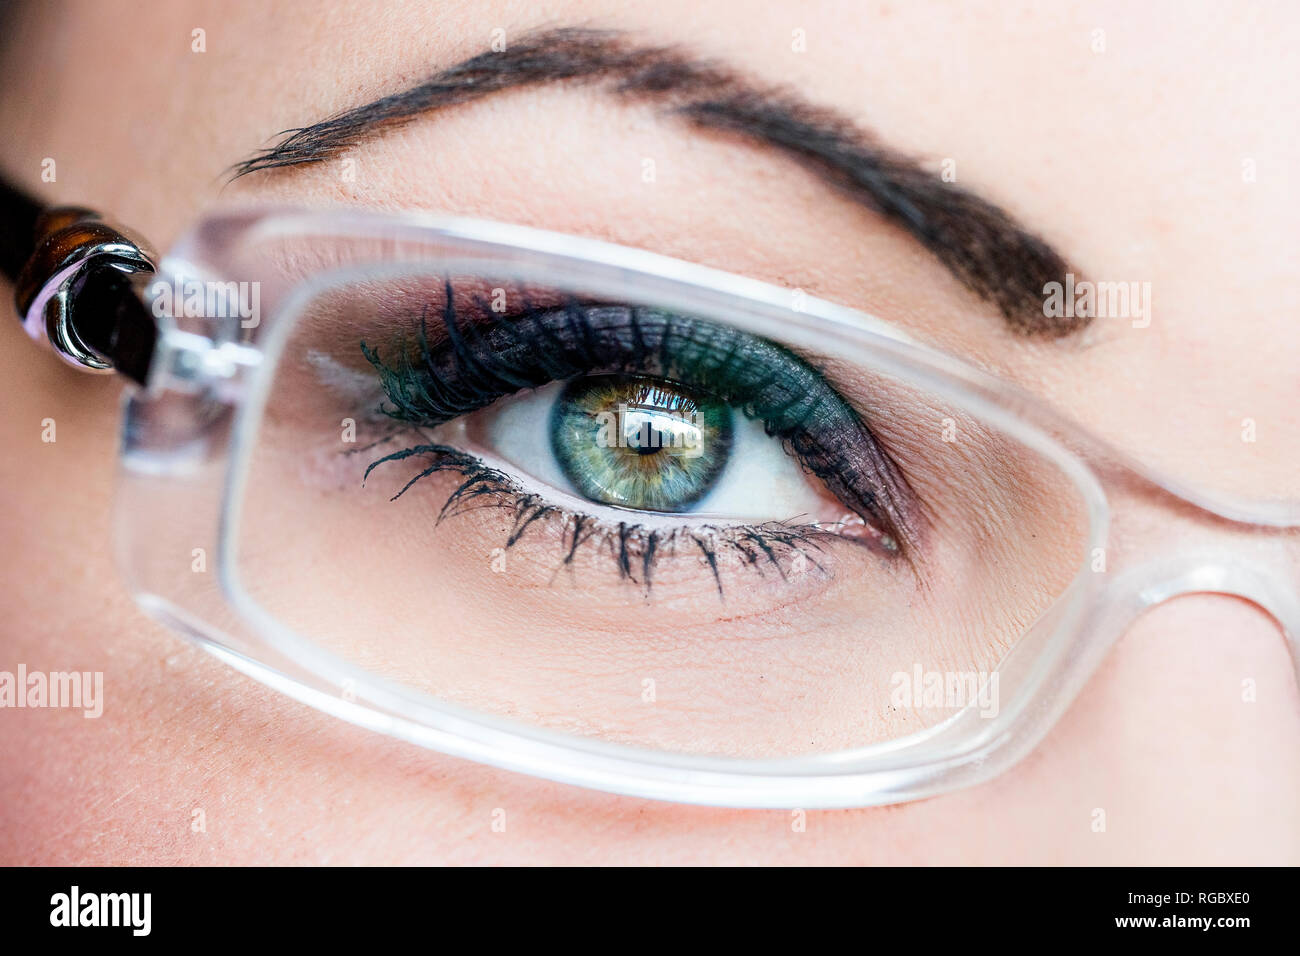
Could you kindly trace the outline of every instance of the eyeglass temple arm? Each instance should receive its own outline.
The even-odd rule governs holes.
[[[137,237],[102,219],[96,211],[80,207],[47,207],[0,177],[0,271],[14,283],[14,300],[18,316],[29,336],[52,347],[63,360],[84,371],[117,372],[138,383],[145,383],[158,335],[156,324],[136,287],[155,271],[155,257]]]

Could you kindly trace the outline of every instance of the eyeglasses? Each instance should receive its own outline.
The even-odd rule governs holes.
[[[1001,773],[1041,741],[1133,617],[1174,595],[1208,590],[1245,596],[1281,621],[1299,666],[1300,504],[1205,492],[1144,467],[1026,393],[864,314],[786,289],[637,250],[517,226],[428,215],[279,209],[208,216],[159,265],[123,232],[76,214],[48,213],[35,224],[42,239],[16,289],[26,327],[76,365],[117,369],[140,384],[125,403],[116,527],[122,569],[141,606],[230,665],[288,696],[356,724],[449,754],[585,787],[664,800],[741,807],[827,808],[897,803],[972,785]],[[1110,535],[1116,524],[1137,527],[1156,513],[1162,535]]]

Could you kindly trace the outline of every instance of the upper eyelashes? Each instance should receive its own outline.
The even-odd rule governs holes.
[[[433,341],[425,316],[412,342],[398,343],[390,354],[362,343],[361,350],[379,375],[388,415],[414,425],[434,428],[518,392],[593,374],[629,374],[660,377],[700,391],[758,421],[849,510],[874,530],[877,542],[887,551],[907,551],[913,543],[912,491],[867,424],[815,368],[778,344],[721,324],[650,308],[572,303],[560,307],[530,308],[509,318],[479,309],[471,322],[459,314],[450,283],[441,315],[443,334]]]

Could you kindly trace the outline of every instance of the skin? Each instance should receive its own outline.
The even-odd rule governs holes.
[[[40,5],[0,57],[0,169],[45,199],[103,208],[165,247],[202,208],[218,203],[284,201],[441,209],[616,240],[791,286],[880,315],[1040,393],[1144,461],[1222,491],[1296,496],[1300,423],[1293,412],[1300,350],[1292,251],[1300,198],[1286,172],[1300,161],[1293,59],[1300,23],[1279,3],[1244,19],[1178,5],[1093,4],[928,10],[917,5],[797,4],[658,3],[640,12],[590,3],[393,5],[214,3]],[[1279,623],[1243,599],[1205,594],[1176,598],[1133,622],[1048,739],[1015,768],[985,785],[898,807],[809,813],[805,830],[792,829],[790,812],[701,809],[598,794],[453,760],[345,725],[239,676],[143,616],[121,586],[109,549],[119,383],[78,375],[39,353],[14,322],[0,324],[3,406],[0,668],[103,670],[108,701],[98,721],[55,709],[0,712],[0,863],[1294,863],[1300,860],[1300,693]],[[1019,340],[923,251],[779,158],[722,139],[699,137],[592,91],[534,90],[505,94],[371,141],[354,153],[361,173],[350,183],[331,164],[225,183],[224,169],[278,132],[374,97],[486,47],[490,30],[566,23],[615,27],[719,57],[841,110],[916,156],[956,158],[959,180],[1008,208],[1099,278],[1150,281],[1157,297],[1149,329],[1112,321],[1064,343]],[[1154,554],[1210,534],[1194,515],[1135,500],[1125,505],[1119,530],[1129,554]],[[640,159],[657,158],[657,184],[642,189]],[[207,52],[190,52],[193,28],[206,29]],[[808,52],[790,52],[795,27],[806,29]],[[57,421],[58,442],[40,441],[44,418]],[[57,181],[40,181],[43,158],[57,160]],[[87,96],[110,81],[130,96]],[[1241,441],[1242,419],[1256,422],[1258,441]],[[1090,48],[1096,28],[1106,30],[1106,52]],[[1242,701],[1242,680],[1256,681],[1256,700]],[[1257,179],[1243,182],[1245,157],[1256,160]],[[495,809],[507,812],[506,832],[492,830]]]

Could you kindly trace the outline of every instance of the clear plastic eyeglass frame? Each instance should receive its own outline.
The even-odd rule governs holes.
[[[1258,605],[1280,622],[1300,674],[1300,543],[1292,529],[1300,525],[1300,502],[1246,502],[1196,491],[1145,469],[1028,395],[865,314],[805,296],[794,306],[790,290],[638,250],[518,226],[424,215],[276,209],[211,215],[188,234],[162,262],[158,282],[260,280],[260,314],[256,330],[228,320],[160,317],[162,332],[147,387],[127,395],[116,518],[120,561],[134,596],[149,613],[188,636],[219,659],[279,692],[354,724],[457,757],[607,792],[677,802],[749,808],[836,808],[900,803],[972,785],[1003,772],[1038,744],[1074,699],[1115,639],[1136,616],[1157,603],[1188,592],[1234,593]],[[481,269],[529,283],[556,277],[633,305],[651,303],[878,368],[968,409],[1055,465],[1073,483],[1086,507],[1089,544],[1073,581],[999,664],[1001,708],[994,720],[979,715],[974,704],[929,730],[853,750],[778,759],[721,758],[656,752],[539,729],[442,703],[358,669],[272,620],[241,592],[233,555],[242,476],[276,357],[289,335],[293,307],[313,278],[292,282],[258,274],[257,246],[269,237],[360,237],[384,253],[372,267],[398,264]],[[1136,505],[1168,509],[1169,527],[1149,549],[1111,539],[1110,527]],[[217,573],[197,574],[175,556],[203,548]],[[1106,570],[1098,574],[1086,557],[1104,548]]]

